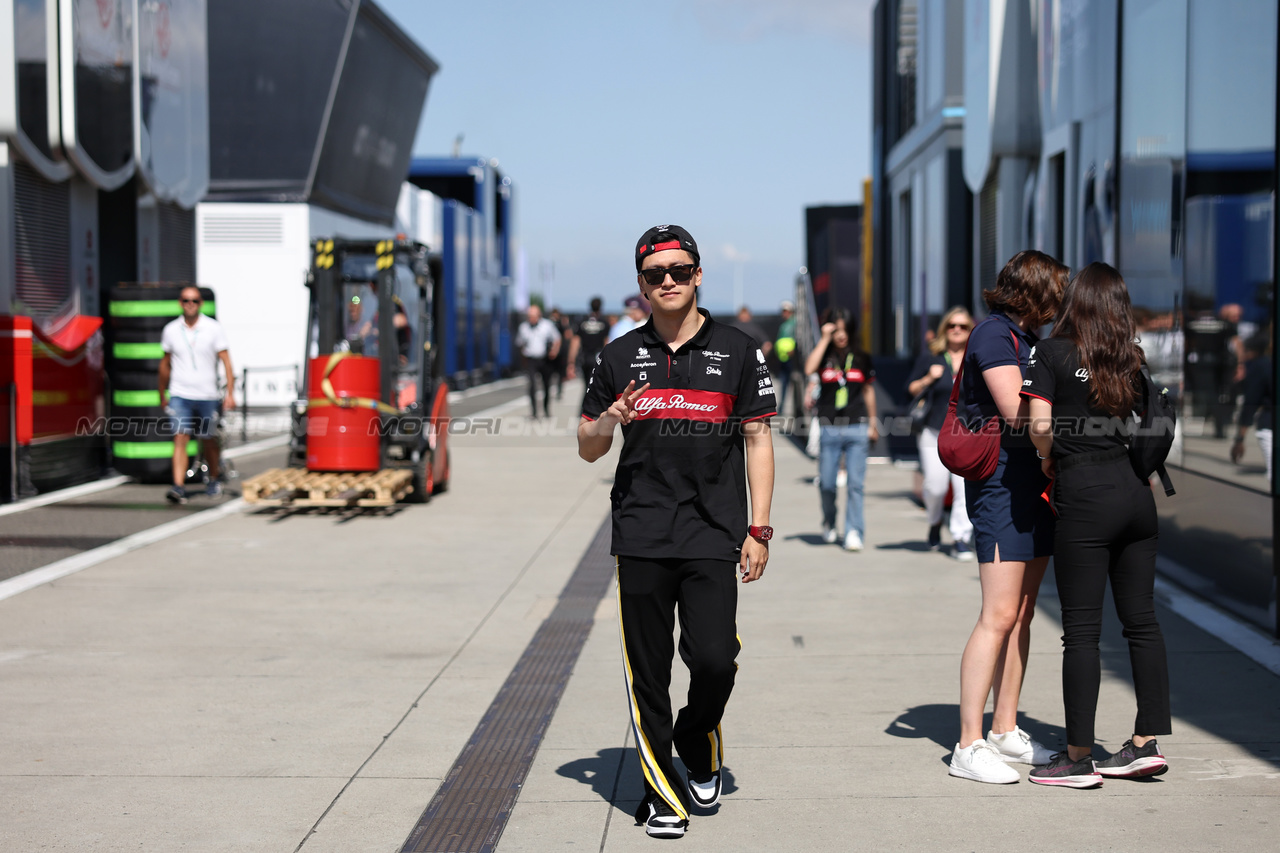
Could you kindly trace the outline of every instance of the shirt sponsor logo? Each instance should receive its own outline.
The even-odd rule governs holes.
[[[650,390],[635,402],[637,418],[675,418],[719,423],[727,420],[734,405],[735,395],[719,392],[693,390],[683,391],[659,390]]]
[[[714,366],[708,366],[706,369],[706,373],[709,375],[722,375],[722,371],[718,367]]]
[[[631,368],[646,368],[653,367],[657,366],[657,363],[652,361],[648,361],[646,362],[634,362],[630,364]]]
[[[729,354],[721,353],[717,351],[704,350],[702,353],[703,357],[716,360],[720,360],[730,358]]]
[[[758,396],[770,396],[774,393],[772,387],[768,388],[762,388],[758,390]]]
[[[822,370],[820,374],[820,380],[824,383],[838,383],[842,372],[838,367],[827,367]],[[860,369],[851,369],[844,373],[846,382],[853,383],[863,383],[867,380],[865,374]]]
[[[1080,368],[1075,371],[1075,376],[1083,382],[1088,381],[1090,377],[1090,371],[1085,368]]]
[[[644,347],[639,347],[637,353],[637,358],[646,359],[650,357],[648,349]]]
[[[761,349],[757,349],[756,353],[759,364],[765,364],[765,358]]]
[[[1032,380],[1028,379],[1023,381],[1023,383],[1022,383],[1024,387],[1032,385]]]
[[[758,385],[762,387],[772,386],[771,377],[766,377],[759,380]]]

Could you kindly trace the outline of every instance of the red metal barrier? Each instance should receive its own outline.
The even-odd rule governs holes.
[[[16,423],[17,446],[30,446],[33,434],[33,410],[32,403],[33,381],[32,356],[32,324],[29,317],[0,316],[0,444],[9,447],[13,442],[9,432],[11,423]],[[11,393],[16,391],[16,400],[11,397]]]

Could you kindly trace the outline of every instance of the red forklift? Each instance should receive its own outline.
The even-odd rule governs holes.
[[[439,261],[423,244],[403,239],[374,241],[336,238],[316,240],[307,285],[310,291],[305,358],[304,397],[293,404],[288,468],[271,470],[244,483],[245,501],[264,507],[385,507],[399,502],[424,503],[448,488],[450,469],[448,438],[449,404],[437,339],[442,306]]]

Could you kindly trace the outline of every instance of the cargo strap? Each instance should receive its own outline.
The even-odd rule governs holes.
[[[352,353],[348,352],[336,352],[331,355],[324,371],[321,382],[321,389],[324,394],[324,398],[308,398],[308,409],[330,405],[342,408],[368,408],[375,409],[381,413],[393,415],[400,414],[401,410],[371,398],[344,396],[340,396],[335,392],[329,377],[339,363]]]

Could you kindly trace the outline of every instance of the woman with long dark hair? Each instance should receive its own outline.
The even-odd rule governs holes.
[[[819,472],[824,542],[836,542],[836,486],[840,460],[844,456],[847,478],[847,501],[845,515],[844,549],[851,551],[862,551],[865,532],[863,505],[863,493],[869,445],[878,439],[873,367],[870,356],[856,347],[853,341],[856,323],[850,310],[835,307],[823,313],[820,339],[806,359],[805,373],[819,375],[819,395],[816,406],[820,432]]]
[[[1067,268],[1041,251],[1023,251],[1012,257],[983,296],[991,313],[971,331],[963,366],[957,412],[972,428],[998,417],[1002,425],[998,465],[988,479],[966,481],[966,504],[973,527],[982,595],[981,613],[965,648],[961,664],[960,737],[950,762],[950,775],[982,782],[1005,784],[1020,781],[1009,763],[1045,764],[1053,754],[1017,725],[1017,708],[1030,645],[1030,627],[1038,591],[1053,548],[1054,514],[1040,496],[1048,484],[1026,432],[1027,401],[1019,395],[1028,361],[1039,340],[1035,331],[1055,316],[1068,273]],[[983,717],[987,699],[994,689],[992,728],[983,738]]]
[[[1128,457],[1133,411],[1138,395],[1142,352],[1137,344],[1129,294],[1120,273],[1104,263],[1091,263],[1069,285],[1052,337],[1038,345],[1022,395],[1029,400],[1031,435],[1046,474],[1056,475],[1053,496],[1058,515],[1055,540],[1055,575],[1062,611],[1064,653],[1062,678],[1068,747],[1029,775],[1034,783],[1074,787],[1097,787],[1104,777],[1137,777],[1162,774],[1168,769],[1155,738],[1171,731],[1167,653],[1153,602],[1157,541],[1157,515],[1152,488],[1135,471]],[[1092,760],[1095,718],[1101,676],[1099,646],[1104,598],[1108,577],[1128,645],[1138,709],[1132,736],[1116,753],[1097,763]]]

